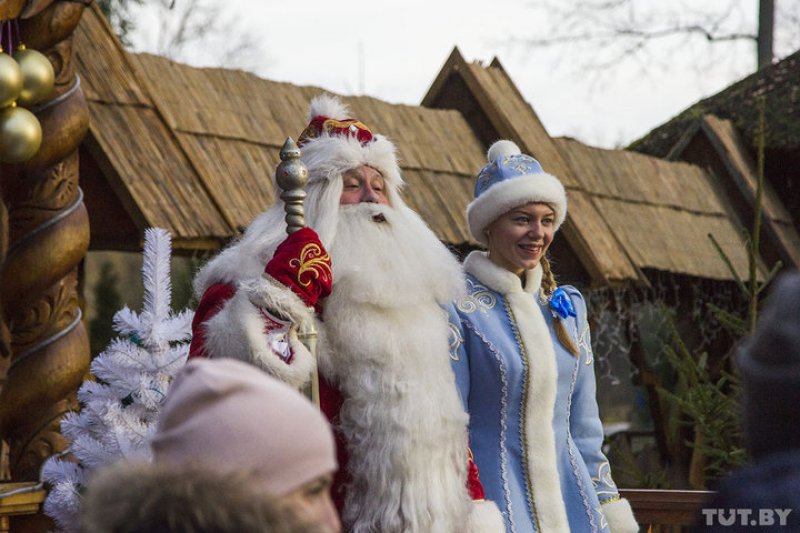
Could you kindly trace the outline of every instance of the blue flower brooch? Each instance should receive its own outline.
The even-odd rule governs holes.
[[[566,320],[569,316],[576,317],[576,312],[568,295],[563,289],[559,287],[551,294],[549,302],[549,306],[555,317],[557,315]]]

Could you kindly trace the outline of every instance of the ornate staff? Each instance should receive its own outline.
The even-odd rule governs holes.
[[[276,181],[281,190],[280,198],[284,201],[286,214],[287,234],[291,234],[305,227],[304,205],[303,205],[306,194],[304,188],[308,180],[308,171],[306,166],[300,159],[301,151],[291,137],[288,137],[281,149],[280,154],[281,162],[276,169]],[[313,320],[307,329],[297,334],[300,340],[316,359],[316,348],[317,332]],[[315,364],[311,382],[311,400],[319,407],[319,391],[318,372]]]

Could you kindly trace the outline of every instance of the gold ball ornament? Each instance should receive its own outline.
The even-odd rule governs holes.
[[[23,44],[13,53],[13,58],[18,63],[22,74],[22,88],[17,101],[19,105],[30,106],[47,98],[53,91],[55,79],[55,73],[52,65],[45,55],[33,49],[27,49]]]
[[[0,161],[7,163],[17,163],[26,161],[32,158],[38,151],[42,140],[42,130],[39,122],[35,115],[26,109],[13,105],[0,110]]]
[[[5,53],[0,49],[0,108],[8,106],[18,98],[23,86],[23,75],[18,63],[9,55]]]

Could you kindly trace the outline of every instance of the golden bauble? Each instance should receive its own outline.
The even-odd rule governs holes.
[[[7,163],[19,163],[30,159],[38,152],[42,139],[42,130],[39,122],[35,115],[26,109],[15,106],[11,106],[0,110],[0,161]]]
[[[23,86],[23,75],[18,63],[10,56],[4,53],[0,53],[0,108],[8,106],[18,98]]]
[[[32,49],[26,49],[22,44],[19,49],[13,53],[13,58],[19,65],[22,75],[22,89],[16,102],[21,106],[30,106],[47,98],[53,92],[55,77],[53,66],[44,54]]]

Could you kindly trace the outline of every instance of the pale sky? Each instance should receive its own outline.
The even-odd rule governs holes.
[[[531,104],[552,136],[572,136],[595,146],[612,147],[627,144],[667,120],[701,98],[717,92],[750,72],[755,61],[754,44],[744,42],[712,50],[699,38],[683,41],[676,38],[659,43],[651,55],[639,54],[616,69],[584,68],[587,61],[600,53],[588,46],[533,48],[514,43],[515,39],[542,35],[559,23],[531,0],[420,0],[361,2],[353,0],[307,0],[300,2],[256,0],[225,0],[219,20],[228,43],[236,40],[238,34],[247,33],[259,41],[260,50],[238,56],[238,61],[227,65],[244,65],[264,78],[302,85],[314,85],[341,94],[366,94],[394,103],[418,105],[455,45],[467,59],[489,62],[497,55],[526,100]],[[189,50],[182,57],[185,62],[200,65],[219,66],[215,55],[224,45],[207,44],[203,50]],[[134,41],[138,49],[154,50],[154,24],[142,23]],[[755,1],[741,0],[737,20],[748,25],[755,17]],[[737,3],[737,0],[704,0],[704,8]],[[644,2],[645,8],[655,10],[658,3]]]

